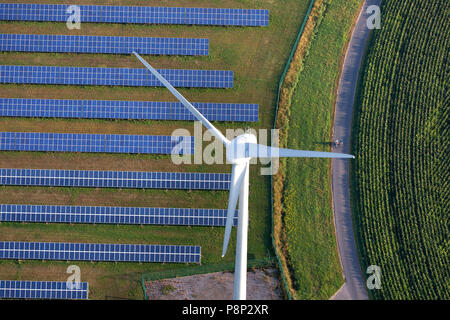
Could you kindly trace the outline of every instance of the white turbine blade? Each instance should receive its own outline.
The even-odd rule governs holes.
[[[273,147],[257,144],[252,143],[248,143],[245,147],[245,157],[271,158],[284,157],[295,157],[302,158],[300,157],[323,158],[356,158],[352,155],[340,153],[325,152],[309,151],[289,149]]]
[[[201,122],[209,131],[225,145],[229,144],[230,142],[225,136],[210,123],[196,108],[178,92],[164,77],[149,64],[143,59],[140,55],[133,51],[133,53],[162,84],[191,112],[195,118]]]
[[[239,164],[233,164],[232,169],[229,197],[228,206],[226,225],[223,246],[223,250],[222,257],[225,256],[230,238],[232,225],[235,215],[235,211],[241,188],[241,185],[247,169],[248,171],[248,163],[241,163]]]

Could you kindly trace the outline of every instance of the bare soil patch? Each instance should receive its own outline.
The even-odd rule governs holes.
[[[232,299],[233,293],[233,288],[234,274],[230,272],[218,272],[214,273],[204,274],[183,277],[146,282],[146,289],[149,300],[228,300]],[[283,295],[279,277],[278,269],[268,268],[251,270],[247,274],[247,300],[279,300],[283,299]]]

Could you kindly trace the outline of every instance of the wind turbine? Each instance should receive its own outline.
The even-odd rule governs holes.
[[[232,165],[232,171],[227,216],[223,247],[222,258],[226,253],[230,237],[233,219],[238,199],[240,200],[239,205],[237,235],[235,269],[234,282],[234,294],[233,299],[238,300],[246,300],[246,295],[247,251],[248,227],[248,207],[249,185],[249,167],[251,158],[257,157],[262,158],[290,157],[301,158],[305,157],[324,158],[355,158],[351,155],[338,153],[308,151],[278,148],[257,144],[257,139],[255,135],[248,133],[243,134],[230,141],[218,130],[188,101],[159,73],[138,54],[133,51],[133,53],[163,85],[192,113],[194,117],[202,123],[213,135],[223,143],[226,149],[226,158]]]

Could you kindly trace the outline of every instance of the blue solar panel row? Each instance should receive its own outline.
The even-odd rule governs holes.
[[[75,85],[95,85],[118,86],[147,86],[154,87],[163,86],[158,79],[153,76],[147,69],[117,68],[68,67],[50,66],[26,66],[0,65],[0,83],[34,84]],[[167,79],[174,87],[228,88],[233,88],[233,71],[213,70],[204,70],[160,69],[159,71],[163,77]]]
[[[262,9],[239,9],[217,8],[194,8],[172,7],[144,7],[122,6],[108,6],[80,5],[80,22],[115,23],[161,24],[217,25],[244,26],[267,26],[269,23],[269,11]],[[33,21],[51,21],[66,22],[73,12],[68,5],[28,4],[2,4],[0,6],[0,20]]]
[[[11,151],[33,151],[68,152],[119,153],[160,154],[194,154],[194,137],[190,136],[161,136],[139,135],[90,134],[43,133],[26,132],[0,132],[0,150]]]
[[[174,120],[195,120],[192,114],[179,102],[126,101],[84,100],[33,99],[8,98],[0,98],[0,116],[11,117],[35,117],[58,118],[86,118],[119,119]],[[192,103],[209,121],[237,121],[254,122],[258,121],[258,104],[211,103]]]
[[[230,186],[230,174],[220,173],[196,173],[154,172],[100,171],[70,170],[38,169],[18,169],[0,168],[0,185],[46,186],[63,187],[89,187],[112,188],[135,188],[144,189],[148,188],[165,189],[211,190],[228,190]]]
[[[79,299],[77,300],[88,299],[88,282],[71,283],[72,287],[67,287],[67,282],[45,281],[26,281],[4,280],[0,280],[0,299],[10,298],[15,299]]]
[[[39,260],[55,260],[78,261],[106,261],[129,262],[147,262],[200,263],[201,253],[201,248],[197,246],[157,245],[121,244],[70,243],[29,242],[10,242],[0,242],[0,259]]]
[[[226,222],[227,210],[221,209],[203,209],[181,208],[156,208],[134,207],[112,207],[90,206],[70,206],[48,205],[30,205],[8,204],[0,204],[0,221],[7,222],[28,222],[51,223],[76,223],[115,224],[170,225],[207,226],[225,226]],[[235,213],[234,225],[237,226],[237,210]]]
[[[209,39],[180,38],[161,38],[139,37],[87,36],[59,35],[8,34],[0,34],[0,51],[46,52],[88,53],[121,54],[130,54],[134,51],[144,54],[161,55],[208,55],[209,51]]]

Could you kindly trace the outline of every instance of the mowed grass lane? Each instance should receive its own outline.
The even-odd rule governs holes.
[[[283,205],[283,231],[286,237],[286,250],[288,254],[288,263],[293,283],[294,297],[298,299],[329,299],[342,285],[343,281],[337,248],[332,209],[330,165],[330,160],[309,158],[300,159],[289,158],[282,161],[286,169]],[[298,82],[292,97],[288,131],[287,147],[304,150],[330,151],[331,132],[334,107],[342,58],[345,53],[345,47],[349,40],[352,25],[357,16],[362,2],[358,0],[335,0],[333,1],[323,1],[323,7],[301,70],[298,75]]]

